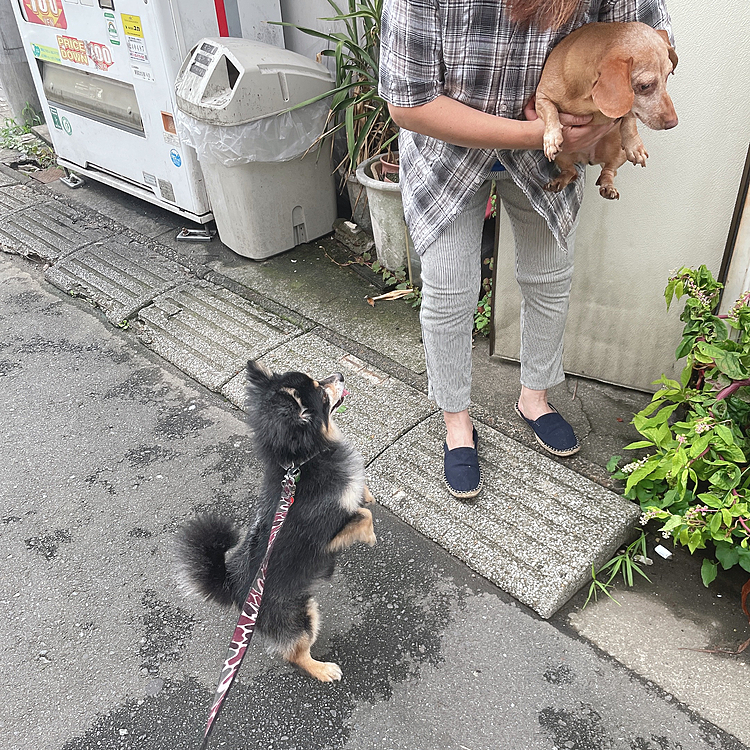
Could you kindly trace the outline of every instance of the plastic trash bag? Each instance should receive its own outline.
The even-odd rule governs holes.
[[[181,111],[176,112],[175,121],[178,134],[181,139],[196,150],[199,161],[209,157],[228,167],[254,162],[283,162],[302,157],[316,141],[324,131],[330,111],[330,97],[304,107],[239,125],[223,126],[200,121]]]

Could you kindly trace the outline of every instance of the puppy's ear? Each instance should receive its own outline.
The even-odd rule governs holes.
[[[667,45],[668,49],[668,54],[673,67],[672,72],[675,70],[678,62],[678,58],[676,53],[672,45],[668,34],[665,30],[661,29],[656,30],[664,40]]]
[[[592,90],[592,98],[594,103],[605,116],[613,118],[619,118],[630,112],[634,101],[634,94],[631,83],[631,75],[633,64],[633,58],[611,57],[603,61],[599,76]]]
[[[278,391],[282,394],[289,396],[294,403],[294,407],[298,412],[299,419],[304,422],[310,421],[311,413],[303,404],[297,391],[291,388],[283,387]]]
[[[257,361],[250,360],[247,364],[247,381],[248,385],[257,389],[263,388],[269,384],[273,376],[269,369]]]

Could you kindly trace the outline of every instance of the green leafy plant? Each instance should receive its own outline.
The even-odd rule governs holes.
[[[390,149],[398,134],[398,128],[391,118],[387,104],[378,93],[381,19],[383,0],[348,0],[347,10],[343,12],[334,0],[327,0],[337,15],[321,19],[339,23],[342,30],[328,33],[284,22],[280,25],[292,26],[305,33],[325,41],[328,47],[320,52],[321,56],[334,58],[337,84],[333,90],[297,105],[304,106],[332,95],[329,125],[321,137],[323,139],[343,129],[346,136],[347,154],[341,165],[346,175],[353,173],[360,162]]]
[[[411,303],[412,307],[419,307],[421,303],[421,289],[409,283],[407,270],[403,267],[391,271],[383,266],[376,260],[369,262],[369,259],[365,261],[375,273],[379,274],[383,280],[385,285],[385,291],[398,290],[409,290],[410,293],[404,296],[403,299]]]
[[[54,151],[36,137],[32,132],[32,128],[43,123],[42,117],[31,106],[27,104],[22,113],[24,122],[20,124],[11,118],[6,118],[0,128],[0,146],[21,153],[25,159],[35,162],[42,168],[48,167],[55,163],[55,156]]]
[[[745,292],[726,315],[718,315],[716,311],[722,286],[704,265],[694,269],[684,267],[671,276],[664,292],[668,309],[674,299],[687,298],[680,318],[685,324],[682,339],[676,350],[676,359],[687,358],[679,382],[663,376],[650,404],[634,416],[633,423],[643,439],[626,446],[627,450],[645,451],[645,455],[614,469],[614,477],[625,481],[625,496],[638,501],[643,511],[642,522],[659,521],[661,535],[687,547],[690,552],[712,548],[716,559],[704,558],[701,571],[703,583],[707,586],[716,578],[719,563],[726,570],[738,564],[750,573],[750,386],[750,292]]]
[[[621,550],[598,570],[592,564],[592,580],[589,588],[588,595],[583,607],[587,605],[591,599],[597,600],[599,594],[603,593],[614,601],[619,604],[611,595],[610,590],[614,585],[615,578],[620,574],[625,584],[632,588],[634,581],[634,572],[650,582],[650,580],[639,566],[647,561],[647,542],[645,533],[641,531],[639,537]]]
[[[482,279],[482,296],[478,302],[474,318],[474,330],[479,333],[485,336],[489,335],[492,316],[492,272],[494,264],[493,258],[488,258],[483,261],[483,264],[488,266],[490,272],[490,276]]]

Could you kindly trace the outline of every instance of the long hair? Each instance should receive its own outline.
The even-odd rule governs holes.
[[[508,11],[512,20],[522,25],[533,24],[539,28],[546,29],[558,29],[570,20],[580,4],[580,0],[506,0]]]

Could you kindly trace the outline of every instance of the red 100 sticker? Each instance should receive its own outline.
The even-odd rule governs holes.
[[[62,0],[23,0],[23,6],[25,13],[26,20],[31,23],[39,24],[62,29],[67,29],[67,23],[62,5]]]
[[[86,48],[88,56],[93,62],[97,69],[105,71],[114,63],[111,52],[107,45],[94,42],[86,42]]]

